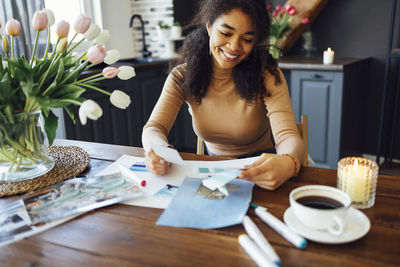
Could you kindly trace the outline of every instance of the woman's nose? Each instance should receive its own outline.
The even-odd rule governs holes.
[[[240,39],[238,38],[232,38],[231,42],[230,43],[230,48],[233,50],[231,51],[235,51],[240,50],[241,45],[240,43]]]

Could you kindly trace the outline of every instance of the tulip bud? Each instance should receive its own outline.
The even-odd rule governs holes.
[[[62,38],[68,37],[70,26],[71,25],[67,22],[63,20],[59,21],[56,27],[56,32],[57,36],[61,39]]]
[[[56,50],[57,53],[61,53],[65,52],[66,48],[67,48],[68,40],[67,38],[62,38],[57,45]]]
[[[48,25],[48,19],[47,15],[45,11],[35,11],[35,12],[32,19],[32,25],[34,29],[38,31],[42,31],[46,29]]]
[[[89,28],[91,24],[91,18],[86,15],[82,14],[81,14],[75,19],[74,24],[74,28],[77,33],[79,33],[84,34]]]
[[[110,79],[116,77],[117,75],[120,71],[118,68],[114,67],[107,67],[103,69],[102,73],[104,77]]]
[[[131,78],[136,76],[136,74],[134,68],[129,66],[123,66],[119,67],[120,72],[118,74],[118,78],[122,80],[127,80]]]
[[[110,102],[115,106],[121,109],[126,109],[130,104],[131,103],[130,96],[125,93],[124,92],[119,90],[114,90],[110,97]]]
[[[95,101],[91,100],[85,100],[81,105],[79,109],[79,117],[82,124],[82,125],[86,125],[87,121],[87,118],[94,120],[96,120],[100,117],[102,116],[103,112],[101,108]]]
[[[45,13],[46,12],[48,19],[48,26],[50,26],[54,25],[55,21],[55,17],[53,12],[51,11],[53,10],[48,9],[44,9]]]
[[[93,64],[97,64],[102,63],[106,55],[106,52],[103,46],[99,44],[96,45],[90,48],[89,49],[87,53],[87,57],[89,61]]]
[[[7,21],[6,26],[6,31],[7,35],[13,36],[15,37],[20,35],[21,31],[21,25],[19,21],[14,19],[10,19],[12,20]]]
[[[10,51],[10,46],[7,36],[3,36],[2,40],[2,44],[3,50],[6,54],[7,53]]]
[[[288,10],[288,14],[291,16],[294,16],[296,14],[296,10],[293,8]]]
[[[104,63],[108,64],[109,65],[113,64],[119,60],[120,58],[120,53],[117,49],[113,49],[106,52],[106,57],[104,59]]]
[[[309,18],[302,18],[301,22],[302,24],[306,24],[309,23]]]
[[[101,44],[103,45],[107,43],[111,38],[110,32],[108,30],[104,30],[96,37],[95,42],[97,44]]]
[[[101,30],[99,26],[96,24],[91,24],[89,28],[85,33],[84,35],[87,40],[90,41],[94,40],[99,34]]]

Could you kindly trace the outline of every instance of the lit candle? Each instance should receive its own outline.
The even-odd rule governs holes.
[[[349,194],[352,199],[354,207],[359,208],[366,208],[370,207],[374,204],[376,188],[378,169],[376,162],[367,159],[355,157],[349,158],[344,158],[339,161],[338,168],[338,188],[344,191]]]
[[[358,164],[358,160],[356,158],[353,165],[347,166],[347,193],[349,194],[353,201],[358,202],[364,202],[368,200],[370,191],[371,177],[369,174],[369,169],[367,166],[363,166]]]
[[[323,52],[323,64],[332,64],[334,60],[334,52],[329,46],[328,49]]]

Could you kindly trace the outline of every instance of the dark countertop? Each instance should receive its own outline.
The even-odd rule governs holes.
[[[278,60],[278,64],[279,68],[291,70],[292,69],[307,70],[334,71],[343,71],[344,68],[350,65],[358,63],[362,61],[368,60],[368,58],[335,58],[334,62],[333,64],[325,65],[323,63],[322,57],[283,57]]]
[[[292,69],[307,70],[334,71],[343,71],[345,67],[358,63],[362,61],[368,60],[370,58],[335,58],[334,62],[333,64],[325,65],[322,62],[322,57],[283,57],[278,60],[278,65],[281,69],[294,70]],[[145,70],[160,67],[168,67],[169,59],[155,58],[150,62],[143,62],[139,59],[140,60],[132,59],[124,59],[117,62],[111,65],[117,67],[125,65],[134,67],[136,71]],[[108,65],[102,63],[88,70],[84,71],[82,76],[84,77],[101,72],[103,68],[107,67]]]

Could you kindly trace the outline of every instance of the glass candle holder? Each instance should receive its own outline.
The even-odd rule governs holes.
[[[348,157],[340,160],[338,164],[337,181],[337,187],[349,194],[352,199],[352,206],[356,208],[363,209],[368,208],[373,206],[375,202],[375,197],[378,172],[378,166],[375,161],[373,161],[359,157]]]

